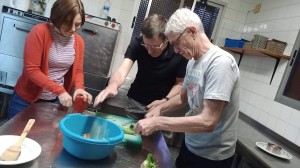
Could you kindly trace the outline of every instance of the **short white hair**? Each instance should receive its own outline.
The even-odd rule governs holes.
[[[165,33],[166,35],[172,32],[180,33],[184,31],[187,27],[192,26],[196,27],[197,30],[201,32],[204,32],[203,25],[198,15],[189,9],[187,8],[182,8],[176,10],[169,19],[166,26],[165,31]]]

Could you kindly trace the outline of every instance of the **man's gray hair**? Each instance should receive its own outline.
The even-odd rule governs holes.
[[[184,31],[187,27],[192,26],[196,27],[197,30],[201,32],[205,32],[204,31],[203,25],[198,15],[189,9],[185,8],[181,8],[176,10],[169,19],[166,26],[165,31],[165,33],[166,35],[172,32],[180,33]]]

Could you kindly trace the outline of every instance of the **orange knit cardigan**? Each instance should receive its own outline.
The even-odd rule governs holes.
[[[49,60],[49,53],[52,42],[53,44],[53,39],[50,32],[50,23],[43,23],[39,24],[32,28],[26,39],[24,51],[24,65],[22,74],[18,80],[16,85],[14,89],[21,98],[33,104],[39,97],[43,89],[44,88],[53,93],[59,95],[65,92],[70,92],[73,85],[77,89],[84,89],[83,61],[84,57],[84,41],[79,35],[75,33],[75,41],[74,45],[75,51],[75,56],[74,63],[64,77],[64,86],[61,86],[57,83],[48,78]]]

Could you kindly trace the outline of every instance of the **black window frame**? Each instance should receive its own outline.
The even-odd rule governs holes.
[[[294,46],[291,53],[291,59],[288,61],[287,66],[283,75],[283,77],[279,86],[277,93],[275,97],[275,101],[290,107],[295,109],[300,110],[300,100],[297,100],[287,96],[283,93],[285,93],[286,86],[287,88],[289,85],[288,83],[290,76],[293,72],[293,69],[297,67],[295,66],[300,66],[300,63],[298,63],[300,60],[300,29],[297,36],[297,37],[295,41]],[[299,85],[300,87],[300,82]]]

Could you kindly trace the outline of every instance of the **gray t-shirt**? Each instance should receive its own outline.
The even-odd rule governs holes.
[[[214,46],[198,60],[190,60],[188,63],[183,86],[187,90],[188,98],[188,102],[191,110],[185,116],[191,116],[200,114],[203,109],[203,103],[205,99],[221,100],[225,101],[222,113],[215,129],[213,132],[193,133],[185,132],[185,142],[189,150],[193,153],[199,156],[212,160],[224,160],[234,155],[237,138],[237,121],[239,110],[239,69],[233,56],[232,55],[216,46]]]

